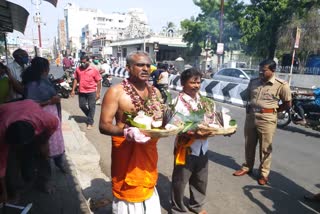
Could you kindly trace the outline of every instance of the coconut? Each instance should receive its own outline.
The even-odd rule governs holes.
[[[145,125],[146,127],[146,129],[151,129],[151,124],[153,120],[152,117],[147,116],[144,111],[140,111],[136,114],[138,115],[133,119],[134,122]]]
[[[155,120],[157,121],[152,121],[151,125],[152,125],[153,128],[160,128],[162,125],[162,120]]]

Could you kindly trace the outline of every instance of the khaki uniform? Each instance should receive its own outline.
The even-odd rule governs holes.
[[[244,131],[245,137],[245,153],[246,163],[243,164],[242,169],[249,171],[253,169],[254,164],[256,147],[258,142],[260,143],[259,147],[260,165],[259,170],[262,176],[267,177],[269,176],[271,163],[272,141],[277,125],[277,112],[278,104],[280,100],[283,102],[291,100],[291,93],[289,85],[284,81],[275,77],[275,74],[269,81],[265,83],[258,78],[251,80],[248,86],[248,102],[246,118]]]

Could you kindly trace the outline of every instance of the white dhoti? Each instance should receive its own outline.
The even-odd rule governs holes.
[[[150,198],[142,202],[136,202],[136,203],[120,200],[114,197],[112,207],[112,213],[115,214],[161,214],[161,210],[159,196],[157,191],[154,187],[154,192]]]

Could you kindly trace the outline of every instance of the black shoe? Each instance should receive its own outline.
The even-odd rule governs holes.
[[[320,202],[320,194],[315,194],[317,195],[305,195],[304,198],[306,201],[313,202]]]

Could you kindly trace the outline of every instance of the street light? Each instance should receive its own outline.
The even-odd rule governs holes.
[[[143,25],[143,31],[142,29],[143,39],[143,50],[145,53],[146,49],[146,39],[145,41],[146,37],[146,26],[147,24],[146,23],[142,21],[142,22],[139,23],[142,25]]]
[[[36,13],[34,17],[34,22],[37,23],[38,29],[38,39],[39,43],[40,55],[41,57],[41,50],[42,46],[41,37],[41,28],[40,23],[41,25],[41,19],[39,7],[42,2],[42,0],[31,0],[32,4],[34,4],[36,7]]]
[[[40,49],[42,47],[41,38],[41,29],[40,25],[41,23],[41,19],[39,7],[41,5],[42,1],[43,0],[31,0],[32,4],[34,4],[36,7],[36,13],[34,17],[34,22],[37,23],[38,27],[38,31],[39,45]]]

